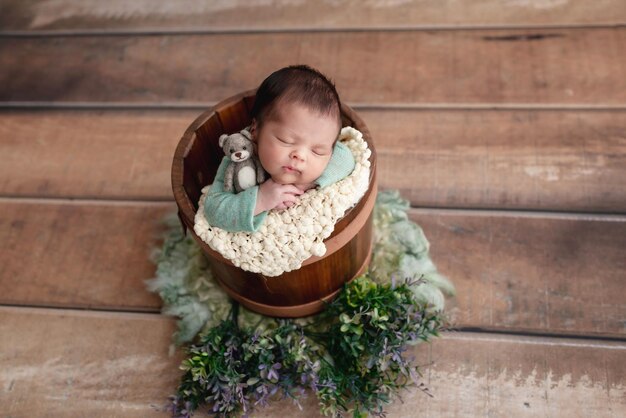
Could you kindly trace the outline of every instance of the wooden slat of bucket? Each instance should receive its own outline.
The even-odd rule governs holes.
[[[213,111],[208,110],[196,117],[184,132],[183,137],[193,138],[191,143],[179,141],[177,148],[169,164],[171,173],[170,191],[168,195],[184,195],[189,196],[179,210],[179,214],[182,223],[184,211],[196,211],[203,187],[213,182],[215,173],[204,170],[192,171],[185,167],[209,167],[219,165],[224,153],[219,146],[219,141],[211,142],[202,142],[195,139],[204,135],[214,138],[218,138],[223,129],[220,121]],[[177,158],[181,161],[177,165],[171,162]]]
[[[193,121],[182,137],[194,137],[191,142],[180,141],[179,147],[184,147],[184,160],[182,165],[172,164],[172,185],[180,185],[181,181],[176,180],[182,176],[191,176],[182,183],[186,185],[191,184],[196,185],[197,190],[184,189],[189,199],[188,204],[192,204],[196,209],[201,195],[201,189],[208,184],[212,183],[215,175],[214,171],[200,170],[194,173],[184,167],[218,167],[225,153],[219,145],[219,137],[225,133],[234,133],[251,123],[248,116],[250,108],[247,102],[251,100],[249,93],[245,92],[221,102],[200,114],[195,116]],[[173,195],[182,194],[182,190],[176,189]],[[201,141],[196,138],[206,138],[211,139]],[[178,155],[178,151],[174,156],[175,161]]]
[[[195,141],[194,142],[185,158],[186,160],[197,157],[197,155],[204,156],[206,159],[205,165],[207,166],[219,165],[224,155],[223,151],[219,145],[219,141],[209,141],[205,142]],[[223,129],[218,119],[212,119],[196,128],[196,136],[203,136],[219,138]],[[209,177],[204,179],[206,184],[212,184],[214,177]],[[198,147],[202,149],[196,152],[192,147]]]
[[[382,110],[356,110],[369,126],[377,146],[379,183],[382,188],[396,188],[416,206],[518,208],[547,210],[622,212],[626,211],[626,191],[619,182],[626,174],[626,158],[620,133],[626,130],[626,111],[572,111],[520,110],[514,111],[426,110]],[[186,127],[200,114],[202,110],[105,111],[71,110],[43,111],[22,110],[0,112],[0,155],[4,156],[0,169],[0,194],[14,196],[81,197],[128,199],[172,199],[170,175],[173,150]],[[215,148],[191,154],[219,159],[221,150]]]
[[[625,246],[626,223],[599,220],[513,217],[495,213],[488,216],[438,213],[412,210],[410,217],[421,225],[430,241],[432,258],[442,273],[447,274],[457,287],[458,297],[447,302],[455,326],[533,332],[621,336],[625,334],[621,274],[624,270],[622,250]],[[0,206],[0,237],[4,250],[0,252],[0,304],[63,306],[81,308],[158,311],[161,300],[145,290],[143,280],[154,276],[155,266],[147,259],[151,248],[160,245],[158,221],[164,213],[176,211],[173,204],[148,205],[134,204],[92,204],[41,201],[23,202],[1,201]]]
[[[176,389],[180,372],[178,366],[182,356],[168,357],[167,350],[174,327],[173,321],[156,315],[144,315],[19,308],[0,308],[0,383],[4,388],[0,395],[3,411],[14,417],[61,415],[65,417],[164,417],[169,415],[156,411]],[[413,416],[416,410],[427,416],[486,416],[505,409],[511,417],[559,415],[576,417],[592,416],[600,418],[623,415],[626,411],[624,396],[626,373],[623,358],[626,345],[619,343],[558,339],[479,335],[464,333],[448,334],[431,345],[423,344],[413,350],[425,373],[424,380],[434,397],[429,397],[415,389],[402,393],[403,402],[397,401],[388,408],[389,416]],[[288,400],[274,402],[253,415],[266,418],[278,416],[319,417],[317,401],[311,394],[303,403],[302,412]]]
[[[243,99],[250,96],[252,92],[247,92],[241,93],[231,98],[217,104],[215,109],[223,131],[229,133],[236,132],[249,125],[251,121],[249,114],[250,109],[248,105],[250,102],[254,103],[253,99]]]
[[[334,79],[345,102],[411,105],[429,103],[460,104],[569,104],[622,106],[626,100],[626,73],[621,59],[626,53],[626,31],[620,28],[604,29],[476,30],[443,31],[435,34],[419,31],[396,32],[274,33],[261,36],[254,34],[24,38],[0,37],[0,48],[10,50],[11,54],[0,54],[0,101],[75,101],[134,102],[214,102],[255,87],[273,70],[295,62],[309,64],[328,74]]]
[[[621,0],[594,2],[582,0],[573,0],[565,2],[549,1],[504,2],[497,0],[474,0],[470,2],[460,2],[453,0],[390,2],[386,0],[346,0],[324,3],[321,8],[318,1],[311,0],[298,2],[284,1],[249,0],[244,2],[174,1],[153,4],[132,2],[104,2],[93,0],[51,2],[43,0],[5,0],[0,18],[0,26],[6,30],[18,30],[33,31],[45,29],[56,30],[115,30],[156,30],[192,28],[253,30],[258,29],[341,28],[401,27],[418,25],[433,26],[484,25],[605,24],[623,23],[626,18],[626,11]]]

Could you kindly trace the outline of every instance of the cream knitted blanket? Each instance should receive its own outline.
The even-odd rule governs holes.
[[[365,195],[369,184],[370,164],[369,159],[371,152],[359,131],[351,127],[344,127],[341,131],[339,140],[343,141],[353,153],[356,165],[352,173],[345,178],[322,189],[312,189],[301,195],[298,204],[284,210],[271,210],[260,228],[254,232],[231,232],[209,225],[204,215],[204,201],[210,185],[203,188],[195,218],[194,232],[212,248],[239,268],[272,277],[300,268],[303,262],[313,255],[322,256],[327,252],[323,240],[331,235],[337,221]]]

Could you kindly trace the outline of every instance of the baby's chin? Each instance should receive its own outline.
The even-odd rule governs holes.
[[[295,184],[296,182],[300,182],[297,176],[289,174],[285,174],[281,173],[280,175],[276,175],[272,176],[272,180],[276,183],[284,185],[289,184]]]
[[[296,175],[281,175],[277,176],[272,176],[272,180],[276,183],[284,185],[288,184],[293,185],[297,187],[302,190],[307,190],[316,187],[316,184],[314,184],[313,180],[309,181],[303,181],[303,179]]]

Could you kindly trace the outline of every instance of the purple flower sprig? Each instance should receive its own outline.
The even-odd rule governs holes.
[[[414,384],[425,393],[429,392],[420,381],[420,370],[406,354],[408,346],[437,335],[443,320],[417,301],[411,289],[418,284],[397,281],[392,285],[377,284],[365,275],[350,282],[314,321],[304,327],[291,320],[278,320],[276,325],[261,332],[236,326],[237,308],[233,308],[233,315],[203,335],[198,344],[190,347],[188,356],[181,366],[184,374],[171,408],[175,418],[190,417],[202,406],[211,414],[222,417],[248,415],[257,407],[265,406],[275,397],[289,398],[299,405],[298,400],[308,388],[317,394],[323,414],[339,418],[349,413],[354,417],[370,415],[384,416],[384,406],[392,401],[400,390]]]
[[[319,361],[315,361],[317,346],[304,336],[302,329],[290,321],[280,321],[278,327],[260,334],[248,329],[238,329],[230,318],[214,328],[202,338],[201,343],[190,348],[188,357],[180,367],[185,371],[177,394],[174,398],[172,412],[175,417],[191,417],[194,411],[203,406],[207,406],[207,412],[223,417],[247,415],[257,406],[266,406],[271,398],[278,395],[292,399],[296,403],[306,387],[315,387],[318,380]]]

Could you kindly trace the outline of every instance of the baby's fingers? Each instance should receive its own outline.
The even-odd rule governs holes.
[[[299,201],[299,197],[293,194],[285,193],[283,193],[281,197],[283,205],[284,204],[289,203],[293,205]]]
[[[295,202],[289,201],[283,201],[283,202],[278,204],[275,208],[275,209],[282,210],[287,209],[295,204]]]

